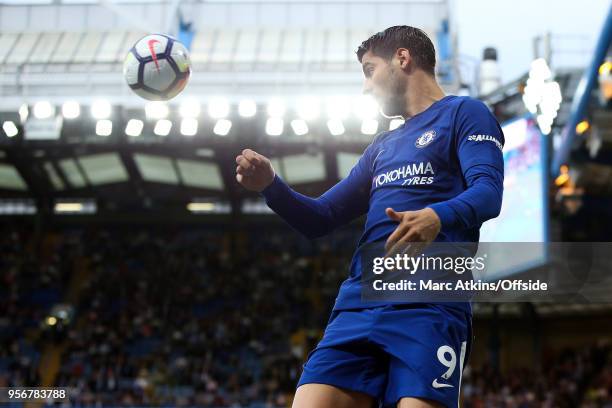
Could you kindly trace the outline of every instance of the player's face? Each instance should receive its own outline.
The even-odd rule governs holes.
[[[374,55],[369,51],[362,56],[362,68],[365,76],[363,92],[371,95],[376,99],[385,115],[392,116],[403,115],[403,96],[405,95],[406,85],[403,75],[399,75],[401,69],[395,56],[389,61]]]

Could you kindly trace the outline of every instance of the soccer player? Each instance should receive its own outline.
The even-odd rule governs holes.
[[[270,207],[295,229],[310,238],[317,238],[367,213],[364,231],[351,263],[349,276],[342,284],[324,335],[305,363],[293,403],[294,408],[347,408],[379,406],[405,407],[456,407],[459,403],[461,374],[470,352],[472,337],[470,301],[444,302],[366,302],[362,301],[360,288],[361,266],[360,251],[366,244],[384,242],[386,253],[397,252],[398,246],[413,243],[424,245],[434,242],[478,242],[481,223],[500,214],[503,186],[503,133],[495,118],[483,103],[472,98],[445,95],[435,78],[435,52],[432,42],[422,30],[408,26],[395,26],[378,33],[363,42],[356,52],[365,76],[364,92],[375,97],[386,115],[405,117],[405,124],[394,130],[377,135],[347,176],[319,197],[312,198],[294,191],[276,174],[267,157],[247,148],[237,158],[236,179],[247,189],[261,193]]]

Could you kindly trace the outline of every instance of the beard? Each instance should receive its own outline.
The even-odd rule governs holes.
[[[394,68],[392,66],[389,70],[389,78],[386,95],[381,101],[381,113],[388,118],[400,116],[403,116],[405,112],[404,101],[404,97],[406,90],[406,84],[403,80],[399,79]]]
[[[391,95],[382,101],[381,102],[381,114],[386,118],[390,118],[394,117],[403,116],[404,114],[403,98],[398,95]]]

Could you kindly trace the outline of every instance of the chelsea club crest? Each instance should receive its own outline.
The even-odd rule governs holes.
[[[424,133],[416,140],[415,145],[418,148],[422,148],[430,144],[434,139],[437,133],[433,130],[429,130]]]

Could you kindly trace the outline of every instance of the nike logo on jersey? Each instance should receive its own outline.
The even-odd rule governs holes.
[[[372,170],[374,167],[374,165],[376,161],[380,155],[382,152],[383,154],[384,149],[381,149],[376,156],[372,162]]]
[[[454,385],[443,383],[438,383],[437,379],[438,378],[434,379],[432,383],[432,387],[437,388],[435,389],[449,387],[454,387]]]

